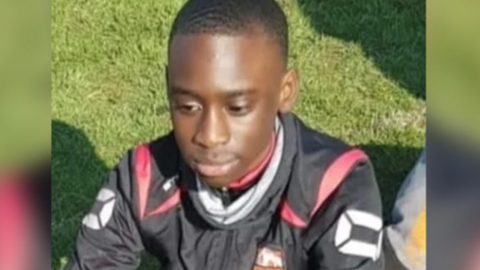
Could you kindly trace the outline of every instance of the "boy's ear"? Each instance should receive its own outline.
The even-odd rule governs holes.
[[[293,108],[295,104],[298,95],[299,89],[299,77],[298,73],[296,69],[292,68],[287,71],[284,76],[282,80],[281,90],[280,94],[279,113],[285,113],[290,112]]]

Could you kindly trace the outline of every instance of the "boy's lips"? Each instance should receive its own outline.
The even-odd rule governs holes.
[[[195,171],[201,175],[201,176],[208,177],[218,177],[222,176],[226,174],[237,164],[238,160],[233,160],[223,163],[212,163],[208,162],[208,163],[195,162],[194,167]]]

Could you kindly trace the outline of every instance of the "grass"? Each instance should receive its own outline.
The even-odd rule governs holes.
[[[88,211],[108,171],[126,150],[141,142],[150,140],[168,131],[170,127],[166,106],[164,72],[166,61],[166,40],[173,17],[184,1],[177,0],[162,1],[152,0],[104,0],[92,1],[53,0],[52,5],[52,125],[53,180],[52,229],[53,234],[52,255],[53,269],[59,269],[62,259],[70,254],[82,216]],[[425,142],[425,2],[420,0],[302,0],[294,1],[282,0],[282,4],[288,16],[291,28],[291,64],[299,69],[302,81],[301,94],[295,112],[310,125],[365,149],[373,160],[385,205],[385,213],[387,217],[399,185],[417,158]],[[147,258],[141,269],[156,269],[156,263]]]

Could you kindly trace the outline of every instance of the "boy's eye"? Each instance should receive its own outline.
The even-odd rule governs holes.
[[[235,115],[240,115],[240,116],[245,114],[248,113],[249,109],[249,107],[247,106],[230,106],[228,109],[230,112],[231,113]]]
[[[201,110],[201,107],[199,105],[193,104],[180,104],[176,107],[181,111],[187,113],[194,113]]]

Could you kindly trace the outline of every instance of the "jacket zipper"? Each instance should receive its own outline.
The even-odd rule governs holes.
[[[230,205],[231,203],[231,196],[228,190],[229,189],[225,187],[221,189],[220,194],[221,199],[224,206],[226,207]]]
[[[225,254],[222,261],[220,270],[222,270],[229,269],[227,268],[230,255],[231,248],[233,235],[233,231],[231,230],[229,230],[227,236],[226,244],[227,246],[225,250]]]

